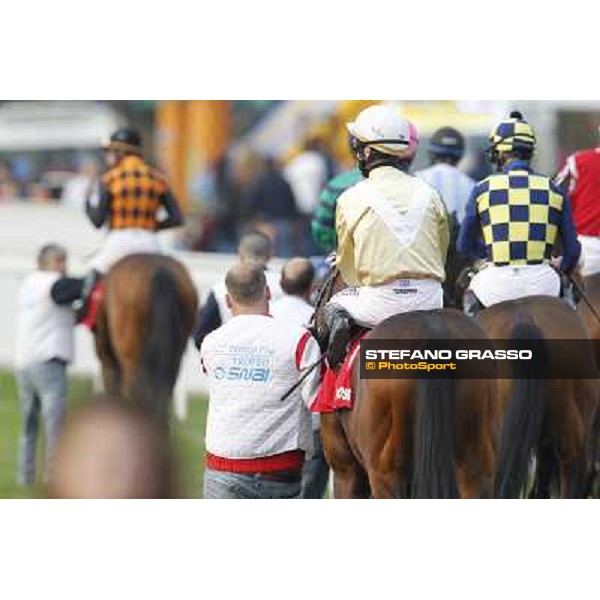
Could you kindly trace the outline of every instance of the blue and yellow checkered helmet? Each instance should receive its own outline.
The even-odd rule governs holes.
[[[491,132],[489,138],[491,145],[488,150],[495,154],[523,150],[531,152],[534,150],[536,142],[535,134],[532,127],[524,119],[520,112],[516,111],[510,113],[509,118],[500,122]]]

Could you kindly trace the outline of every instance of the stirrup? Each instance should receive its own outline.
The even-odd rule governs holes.
[[[88,311],[92,293],[101,277],[100,273],[94,269],[87,274],[83,279],[81,295],[80,298],[74,301],[72,307],[75,312],[76,322],[79,323],[86,317]]]

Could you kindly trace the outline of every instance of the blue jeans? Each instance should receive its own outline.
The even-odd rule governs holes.
[[[55,446],[63,424],[66,408],[66,393],[67,387],[66,364],[58,360],[52,360],[47,362],[27,366],[17,372],[17,381],[21,412],[21,430],[19,444],[19,454],[17,478],[20,485],[33,485],[35,481],[37,436],[39,431],[40,412],[43,417],[46,435],[45,472],[45,480],[49,477]]]
[[[260,474],[248,474],[225,472],[206,468],[204,476],[204,499],[294,499],[299,498],[301,486],[300,481],[294,482],[285,482],[266,479]]]
[[[313,429],[313,439],[314,449],[312,457],[306,460],[304,464],[302,473],[301,494],[301,499],[322,499],[326,491],[329,479],[329,466],[325,457],[320,433],[320,429]]]

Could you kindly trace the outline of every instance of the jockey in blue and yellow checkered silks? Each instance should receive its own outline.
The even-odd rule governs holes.
[[[459,251],[473,258],[485,258],[487,262],[497,266],[512,266],[550,263],[554,247],[560,234],[563,245],[563,269],[567,272],[576,266],[580,251],[576,237],[568,199],[552,182],[550,178],[532,171],[530,164],[536,141],[534,130],[517,111],[497,126],[490,134],[490,158],[500,170],[477,183],[469,199],[458,242]]]
[[[520,264],[538,264],[550,260],[561,220],[564,198],[553,186],[549,178],[529,172],[524,163],[510,163],[506,172],[493,175],[479,183],[475,189],[477,211],[486,248],[487,259],[497,265]]]
[[[519,113],[511,113],[511,117],[499,123],[492,131],[489,136],[490,144],[491,142],[490,150],[497,154],[504,153],[510,153],[520,149],[533,151],[536,143],[536,138],[533,129],[530,124],[524,121]]]

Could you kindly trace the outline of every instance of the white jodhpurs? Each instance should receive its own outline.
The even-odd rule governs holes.
[[[151,231],[139,229],[123,229],[109,232],[103,247],[93,259],[91,267],[102,273],[106,273],[112,265],[125,256],[138,253],[160,253],[160,247],[156,233]]]
[[[441,283],[434,280],[419,280],[401,279],[391,283],[375,286],[350,287],[340,291],[331,298],[329,303],[342,306],[360,326],[373,327],[389,317],[397,314],[420,310],[429,310],[443,308],[443,292]]]
[[[586,277],[594,274],[600,272],[600,236],[589,236],[581,235],[577,237],[582,247],[582,263],[581,272],[582,276]]]
[[[548,264],[511,266],[496,266],[492,264],[488,264],[477,273],[471,281],[470,288],[485,307],[491,306],[500,302],[512,300],[528,296],[543,295],[558,297],[560,293],[560,278],[554,269]]]

